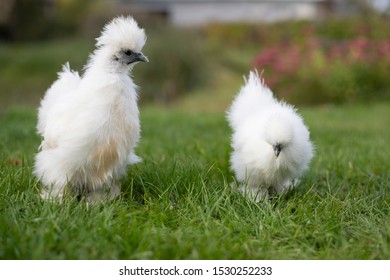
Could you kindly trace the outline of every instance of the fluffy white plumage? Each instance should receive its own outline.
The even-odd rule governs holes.
[[[278,194],[285,189],[295,186],[298,179],[308,167],[313,155],[313,146],[309,138],[309,131],[300,116],[292,106],[276,100],[269,88],[267,88],[257,74],[251,71],[249,77],[233,102],[227,114],[228,120],[233,132],[232,140],[231,167],[235,174],[236,178],[240,183],[240,192],[258,201],[267,196],[270,188],[274,188]]]
[[[127,164],[139,162],[140,158],[135,155],[134,150],[140,137],[139,111],[137,104],[137,88],[128,74],[137,61],[147,61],[141,50],[146,41],[144,30],[140,28],[134,19],[130,17],[117,17],[106,25],[96,43],[97,48],[90,57],[82,77],[78,73],[71,70],[68,63],[63,66],[58,78],[47,91],[40,104],[37,129],[43,139],[38,154],[36,155],[34,173],[46,187],[40,195],[45,198],[61,198],[65,191],[85,195],[93,200],[94,196],[101,197],[101,193],[108,192],[110,197],[115,197],[120,193],[116,179],[124,174]]]

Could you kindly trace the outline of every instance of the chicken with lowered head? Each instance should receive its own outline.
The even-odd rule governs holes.
[[[233,132],[231,145],[233,150],[230,159],[231,167],[235,174],[241,192],[247,196],[258,201],[267,196],[270,190],[274,189],[279,194],[285,189],[293,187],[297,184],[300,176],[306,171],[313,156],[313,146],[310,140],[310,134],[301,117],[291,105],[276,100],[270,90],[255,72],[250,72],[249,77],[234,100],[227,114],[227,118]]]

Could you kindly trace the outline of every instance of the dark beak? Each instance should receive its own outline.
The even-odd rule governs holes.
[[[133,60],[137,61],[144,62],[149,62],[148,58],[141,52],[140,53],[136,53],[135,55],[135,59]]]
[[[278,157],[281,152],[283,148],[284,147],[280,144],[276,144],[274,147],[274,152],[276,157]]]

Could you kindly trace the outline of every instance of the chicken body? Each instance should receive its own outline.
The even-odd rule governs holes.
[[[116,180],[125,173],[129,161],[134,162],[138,159],[133,152],[140,137],[139,111],[137,104],[137,88],[128,74],[135,62],[147,60],[140,51],[146,39],[142,29],[138,28],[133,18],[117,18],[105,27],[103,34],[98,40],[98,48],[91,57],[82,78],[77,72],[70,71],[69,65],[65,65],[56,82],[50,87],[41,103],[38,116],[38,132],[42,137],[41,150],[36,156],[34,173],[46,187],[42,192],[42,197],[47,198],[54,197],[61,198],[67,190],[92,197],[96,193],[108,190],[109,196],[114,197],[120,193]],[[122,40],[99,44],[105,37],[109,37],[120,28],[137,33],[135,39],[139,42],[133,42],[134,38],[128,38],[127,43],[125,34]],[[132,57],[126,55],[131,50]]]
[[[270,90],[265,86],[256,73],[251,72],[249,78],[237,96],[228,112],[228,120],[233,132],[232,141],[232,151],[230,159],[231,167],[235,174],[237,180],[240,184],[239,188],[246,195],[258,201],[268,195],[269,190],[274,189],[280,194],[284,189],[295,186],[299,178],[307,169],[313,154],[313,146],[309,138],[309,132],[302,119],[293,107],[285,103],[277,101]]]

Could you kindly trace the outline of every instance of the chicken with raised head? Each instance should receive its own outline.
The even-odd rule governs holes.
[[[136,63],[142,61],[148,61],[141,51],[146,41],[145,33],[133,18],[120,16],[115,18],[105,26],[100,36],[96,40],[96,50],[91,54],[82,76],[71,70],[68,63],[64,65],[63,69],[58,78],[47,91],[39,106],[37,131],[42,137],[40,149],[35,158],[34,174],[40,179],[44,186],[40,196],[44,198],[61,198],[65,193],[86,196],[88,200],[94,201],[102,197],[114,198],[120,194],[118,180],[126,171],[126,166],[131,163],[135,163],[141,160],[135,155],[134,150],[140,137],[140,129],[139,112],[137,102],[137,87],[129,75]]]

